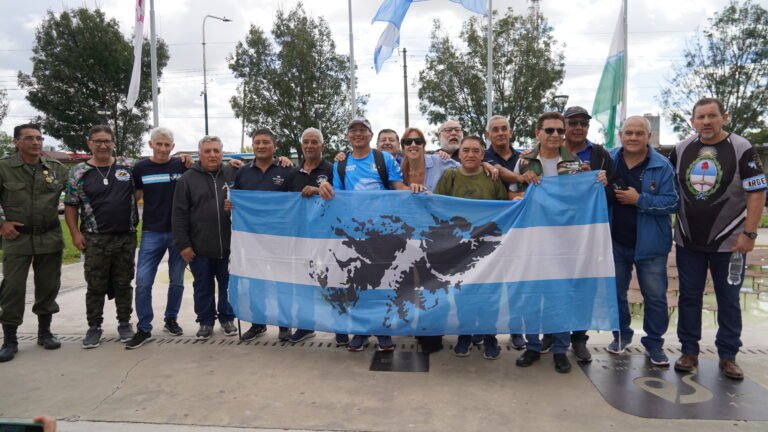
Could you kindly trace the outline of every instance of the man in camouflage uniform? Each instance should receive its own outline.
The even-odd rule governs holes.
[[[0,320],[4,334],[4,342],[0,351],[0,362],[12,361],[18,349],[16,330],[23,320],[27,279],[30,263],[34,270],[35,298],[32,312],[38,315],[38,343],[46,349],[58,349],[61,343],[50,331],[52,315],[60,310],[56,300],[60,285],[61,264],[63,245],[61,228],[58,217],[58,201],[67,176],[67,168],[56,160],[42,156],[43,138],[38,124],[23,124],[15,127],[13,141],[17,150],[15,154],[0,161],[0,232],[2,236],[3,260],[3,280],[0,286]]]
[[[90,129],[87,143],[93,156],[87,161],[72,168],[66,188],[65,215],[74,246],[85,253],[84,273],[87,284],[86,301],[86,310],[89,329],[82,343],[83,348],[99,347],[102,331],[104,296],[115,299],[120,340],[124,343],[129,341],[134,335],[130,320],[132,312],[133,289],[130,282],[133,280],[136,242],[136,227],[138,220],[132,169],[132,161],[113,157],[114,135],[110,126],[100,125]],[[78,213],[81,224],[78,228]]]

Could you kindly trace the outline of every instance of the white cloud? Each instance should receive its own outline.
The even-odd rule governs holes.
[[[210,133],[223,137],[227,150],[239,150],[241,127],[228,104],[238,85],[226,66],[226,56],[233,51],[236,42],[243,39],[250,25],[255,24],[269,33],[278,8],[291,9],[297,0],[219,1],[192,0],[166,1],[155,0],[157,34],[169,44],[171,57],[161,82],[162,91],[159,102],[161,124],[175,129],[179,148],[192,149],[204,131],[202,89],[202,19],[207,14],[229,17],[233,22],[225,23],[209,19],[206,25]],[[672,64],[680,59],[685,40],[707,25],[707,19],[726,4],[728,0],[708,0],[692,1],[646,0],[629,4],[629,113],[659,112],[656,97],[667,78]],[[556,38],[565,44],[566,76],[558,93],[570,95],[569,105],[591,106],[619,10],[619,2],[612,0],[581,0],[565,1],[544,0],[540,8],[553,27]],[[353,1],[353,26],[359,93],[369,93],[368,115],[375,128],[404,129],[402,59],[395,53],[378,75],[372,70],[373,50],[385,24],[370,22],[381,1]],[[65,8],[99,5],[109,17],[117,19],[126,36],[133,31],[133,2],[122,0],[41,0],[32,2],[4,2],[0,8],[0,87],[16,90],[15,75],[18,70],[28,71],[35,29],[49,9],[58,14]],[[432,129],[418,110],[417,88],[413,81],[424,64],[433,19],[440,19],[452,38],[457,39],[461,24],[473,14],[448,0],[431,0],[413,4],[403,24],[400,44],[408,49],[408,72],[410,124],[428,130]],[[306,11],[328,21],[339,53],[349,53],[347,2],[342,0],[305,0]],[[11,112],[1,128],[9,132],[15,124],[35,114],[24,98],[24,91],[11,90]],[[523,0],[496,0],[493,7],[502,13],[510,6],[519,14],[527,10],[528,2]],[[666,124],[662,132],[662,142],[671,143],[674,139]]]

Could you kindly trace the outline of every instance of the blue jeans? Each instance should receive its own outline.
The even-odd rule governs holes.
[[[169,255],[168,262],[168,269],[170,282],[167,295],[166,309],[164,316],[164,320],[177,319],[181,304],[184,287],[183,284],[184,272],[186,265],[174,246],[172,232],[157,232],[143,231],[139,251],[136,279],[135,304],[138,318],[137,327],[142,331],[151,332],[154,315],[152,304],[152,290],[159,264],[167,249]]]
[[[217,318],[217,311],[220,323],[231,321],[235,318],[233,310],[228,300],[229,273],[228,268],[229,256],[221,259],[197,256],[189,263],[193,274],[194,307],[197,317],[196,321],[202,325],[213,325]],[[215,282],[218,282],[218,305],[216,304],[215,293],[216,289]]]
[[[562,332],[560,333],[554,333],[550,335],[553,337],[552,352],[556,354],[565,354],[570,344],[570,332]],[[526,346],[526,350],[541,352],[542,346],[539,336],[539,334],[526,334],[525,336],[527,341]]]
[[[692,251],[683,247],[676,246],[676,257],[680,280],[679,314],[677,331],[683,354],[698,355],[701,336],[701,323],[704,287],[708,268],[712,275],[718,308],[718,329],[715,342],[720,359],[734,360],[742,344],[740,338],[742,327],[740,300],[741,283],[737,285],[731,285],[727,282],[731,252],[722,252],[708,253]],[[742,281],[744,273],[742,268]]]
[[[644,303],[644,309],[643,328],[646,334],[640,341],[647,350],[657,350],[662,348],[664,342],[663,335],[667,332],[669,319],[666,292],[668,288],[667,269],[667,255],[641,260],[635,260],[635,250],[613,241],[613,253],[614,257],[619,315],[620,332],[613,331],[615,339],[620,337],[622,341],[631,341],[634,333],[631,327],[631,316],[627,296],[632,274],[633,266],[636,270],[639,284]]]

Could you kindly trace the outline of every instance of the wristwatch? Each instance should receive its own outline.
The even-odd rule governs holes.
[[[758,235],[757,232],[750,232],[744,231],[743,234],[747,236],[749,239],[754,240],[756,239]]]

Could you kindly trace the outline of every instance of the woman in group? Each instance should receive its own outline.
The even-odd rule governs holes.
[[[413,192],[432,192],[445,171],[451,168],[458,168],[461,164],[440,152],[429,154],[425,152],[426,139],[422,131],[417,128],[409,128],[404,131],[401,141],[401,151],[403,155],[401,166],[405,184],[410,187]],[[494,181],[498,178],[499,170],[491,164],[483,162],[482,166],[486,174],[490,176]]]
[[[422,131],[417,128],[408,128],[405,131],[401,140],[401,151],[403,155],[403,160],[401,164],[401,170],[403,174],[405,184],[410,187],[413,192],[433,191],[443,173],[448,169],[458,167],[460,164],[456,161],[449,158],[445,159],[441,158],[439,154],[425,154],[426,139]]]

